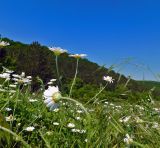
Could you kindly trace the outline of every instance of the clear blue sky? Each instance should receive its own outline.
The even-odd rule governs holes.
[[[8,37],[15,40],[27,43],[31,43],[33,41],[38,41],[42,44],[49,46],[59,46],[68,50],[73,53],[84,53],[88,54],[88,58],[92,61],[99,63],[101,65],[106,64],[106,68],[112,64],[123,61],[126,58],[133,58],[132,63],[138,64],[143,63],[151,68],[155,74],[160,72],[160,5],[160,0],[1,0],[0,3],[1,6],[0,33],[4,37]],[[138,69],[133,65],[128,65],[120,72],[129,75],[136,79],[142,79],[143,71]],[[155,79],[150,73],[151,72],[145,71],[145,79]]]

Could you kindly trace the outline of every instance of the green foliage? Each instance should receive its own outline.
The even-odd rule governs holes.
[[[2,72],[2,65],[10,69],[15,71],[20,74],[23,70],[27,75],[33,76],[32,90],[34,91],[39,89],[39,83],[36,78],[37,76],[41,78],[45,85],[51,78],[57,78],[55,61],[55,57],[53,53],[46,48],[48,47],[42,46],[37,42],[34,42],[30,45],[24,44],[19,42],[15,42],[6,38],[2,39],[8,42],[12,45],[0,49],[0,69]],[[114,72],[112,69],[107,69],[103,66],[100,66],[95,63],[91,62],[86,59],[81,59],[79,63],[78,73],[78,77],[83,81],[83,88],[78,92],[74,92],[75,96],[82,96],[86,99],[92,96],[92,91],[95,86],[98,91],[99,87],[99,84],[104,84],[102,77],[105,75],[110,75],[115,79],[115,83],[107,87],[107,90],[114,90],[118,93],[119,89],[123,88],[127,80],[124,76]],[[68,57],[66,53],[59,57],[58,65],[59,65],[60,76],[62,83],[68,85],[63,85],[63,88],[59,89],[64,90],[64,92],[68,92],[70,83],[73,79],[76,67],[75,66],[77,61],[73,58]],[[128,89],[134,91],[149,91],[150,86],[154,86],[155,83],[151,85],[147,85],[146,82],[141,83],[131,80],[127,86]],[[159,100],[159,88],[157,83],[155,91],[153,92],[155,98]],[[91,89],[91,92],[88,91],[89,96],[84,96],[82,91],[86,91]],[[93,88],[88,88],[88,85],[92,86]],[[121,88],[117,88],[118,85]],[[120,93],[124,93],[124,91]]]
[[[78,112],[81,111],[80,107],[76,105],[71,102],[62,100],[60,103],[60,107],[58,112],[53,111],[49,111],[43,102],[41,91],[40,93],[33,94],[27,90],[21,91],[17,90],[16,94],[10,95],[7,93],[0,93],[1,97],[1,102],[0,107],[3,118],[0,122],[1,126],[6,126],[10,123],[10,128],[8,125],[7,127],[15,133],[20,136],[32,147],[65,147],[87,147],[145,147],[160,147],[159,136],[159,127],[156,127],[156,124],[160,122],[159,115],[157,110],[155,110],[155,107],[160,108],[157,101],[154,105],[146,100],[138,103],[134,103],[130,104],[126,100],[116,101],[99,101],[93,105],[92,103],[85,106],[88,111],[90,115],[90,119],[82,112]],[[2,143],[1,147],[18,147],[23,147],[23,144],[13,136],[10,135],[9,144],[6,146],[6,144]],[[71,128],[67,127],[68,123],[75,123],[75,129],[80,129],[85,130],[81,133],[77,132],[72,132]],[[132,143],[128,144],[123,141],[127,133],[132,137],[133,141]],[[11,114],[14,114],[15,121],[5,123],[7,122],[3,119]],[[25,130],[28,126],[33,126],[36,128],[31,133]],[[4,109],[7,107],[13,109],[9,112]],[[29,99],[36,99],[36,102],[30,102]],[[131,117],[128,121],[123,120],[126,117]],[[85,88],[92,89],[92,87],[88,85],[87,87],[85,84]],[[145,98],[145,94],[141,94],[139,97]],[[121,91],[117,91],[117,94],[121,93]],[[2,135],[6,134],[4,131]],[[54,124],[58,122],[58,125]],[[110,92],[105,92],[108,94]],[[114,94],[112,91],[112,95]],[[76,117],[80,117],[79,119]]]
[[[10,140],[12,140],[10,138],[10,134],[3,132],[5,131],[0,130],[0,147],[3,147],[3,145],[8,145]],[[4,117],[0,112],[0,126],[2,126],[8,129],[9,129],[9,126]]]
[[[16,73],[20,73],[23,71],[25,71],[27,75],[31,75],[34,77],[38,76],[42,79],[43,79],[44,83],[48,82],[51,78],[55,78],[57,77],[56,73],[55,58],[54,54],[50,51],[49,51],[47,47],[43,46],[41,46],[38,42],[34,42],[30,45],[28,45],[17,42],[12,41],[8,39],[4,39],[9,42],[10,42],[11,45],[7,47],[0,49],[0,60],[1,66],[3,65],[16,71]],[[86,59],[81,59],[79,63],[78,77],[84,81],[84,83],[89,83],[94,85],[98,85],[103,82],[102,81],[102,77],[107,74],[111,75],[116,79],[118,79],[119,75],[113,71],[99,66],[95,63],[91,62]],[[76,61],[74,58],[70,58],[69,59],[68,54],[63,54],[63,55],[59,57],[59,64],[58,62],[60,73],[62,80],[70,80],[73,78],[75,70]],[[125,82],[126,78],[122,75],[121,82],[121,83]],[[34,82],[33,88],[36,89],[38,85],[37,86]]]

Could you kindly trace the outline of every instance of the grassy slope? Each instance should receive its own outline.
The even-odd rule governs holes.
[[[154,81],[136,81],[139,83],[146,86],[147,87],[151,88],[155,87],[160,90],[160,82]]]

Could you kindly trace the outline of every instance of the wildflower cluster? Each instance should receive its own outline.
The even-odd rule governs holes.
[[[25,76],[25,74],[23,71],[20,75],[16,74],[15,73],[14,71],[10,70],[6,69],[8,68],[3,67],[3,71],[0,75],[0,78],[4,80],[3,84],[1,85],[0,86],[0,91],[3,92],[9,92],[13,93],[16,92],[16,88],[20,85],[25,85],[23,86],[30,85],[32,81],[32,77],[30,76]]]

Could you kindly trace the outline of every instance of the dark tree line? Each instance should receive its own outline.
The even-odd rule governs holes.
[[[19,42],[15,42],[6,38],[2,39],[10,43],[10,46],[5,47],[0,49],[0,70],[2,70],[2,66],[4,66],[10,69],[14,70],[19,74],[23,71],[28,75],[34,76],[33,77],[33,82],[32,86],[33,90],[39,89],[38,88],[38,83],[36,79],[37,75],[39,77],[46,83],[51,79],[53,78],[57,78],[56,71],[55,57],[53,53],[45,46],[40,45],[38,42],[34,42],[31,44],[24,44]],[[98,87],[104,82],[102,79],[103,76],[106,75],[112,76],[115,80],[115,84],[109,85],[108,90],[114,90],[118,85],[121,86],[126,83],[128,79],[123,75],[120,76],[120,74],[108,69],[104,67],[100,67],[98,64],[88,61],[90,60],[85,59],[81,59],[79,63],[78,78],[82,80],[83,81],[83,85],[93,85]],[[68,56],[67,52],[59,57],[59,67],[61,78],[64,84],[66,83],[70,83],[72,80],[74,76],[76,65],[76,61],[74,58],[68,57]],[[143,85],[139,85],[141,84],[133,80],[131,80],[128,85],[128,89],[130,89],[134,91],[138,90],[142,91],[146,89],[147,88]],[[121,77],[120,81],[119,81],[117,85],[117,80]]]

